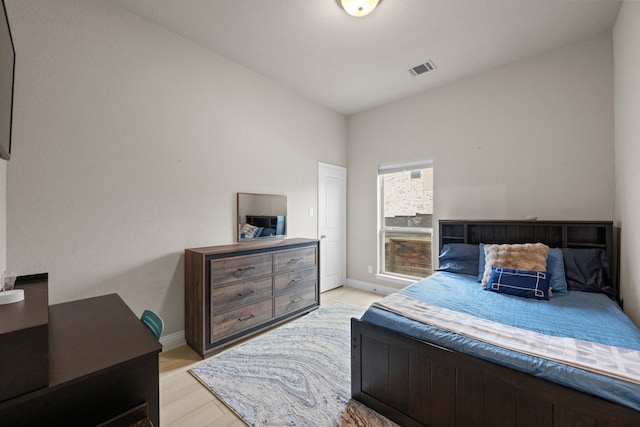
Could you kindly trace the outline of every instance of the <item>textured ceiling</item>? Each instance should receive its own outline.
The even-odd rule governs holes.
[[[341,10],[334,0],[110,0],[115,3],[233,61],[281,83],[299,94],[339,112],[347,114],[358,112],[413,94],[465,78],[495,67],[611,30],[621,3],[611,0],[384,0],[372,14],[362,18],[351,17]],[[431,59],[437,67],[435,71],[412,77],[407,69]]]

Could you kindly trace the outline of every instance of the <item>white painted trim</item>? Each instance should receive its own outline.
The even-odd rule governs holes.
[[[378,175],[398,172],[420,169],[433,168],[433,159],[429,158],[430,159],[413,160],[415,161],[398,162],[379,164],[378,167]]]
[[[186,331],[182,330],[171,334],[161,336],[159,340],[163,347],[163,351],[167,351],[178,347],[186,344],[185,332]]]
[[[384,286],[353,279],[346,279],[346,286],[355,288],[384,295],[388,295],[397,292],[399,288]],[[181,346],[186,344],[185,331],[182,330],[171,334],[161,336],[159,340],[163,347],[163,351],[167,351]]]
[[[402,287],[407,286],[414,283],[418,281],[420,279],[413,279],[405,278],[393,275],[385,274],[376,274],[376,278],[378,279],[397,284],[402,285]]]
[[[400,288],[385,286],[362,281],[354,279],[346,279],[346,286],[355,288],[384,295],[388,295],[397,292]],[[171,334],[161,336],[159,340],[163,347],[163,351],[167,351],[181,346],[186,344],[185,331],[182,330]]]
[[[354,279],[347,279],[346,284],[347,286],[371,292],[378,293],[384,295],[388,295],[397,292],[399,288],[384,286]]]
[[[346,286],[355,288],[384,295],[388,295],[397,292],[400,288],[385,286],[353,279],[346,278]],[[182,330],[171,334],[161,336],[159,340],[163,347],[163,351],[167,351],[181,346],[186,344],[185,331]],[[413,283],[410,280],[409,283]]]

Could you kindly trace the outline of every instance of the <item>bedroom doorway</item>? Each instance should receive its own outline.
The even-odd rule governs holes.
[[[339,166],[323,163],[318,163],[318,237],[320,241],[320,293],[342,286],[346,281],[346,168]]]
[[[414,279],[427,277],[432,274],[432,226],[433,204],[433,164],[431,160],[425,160],[398,164],[380,165],[378,170],[379,190],[379,259],[378,272],[383,275]]]

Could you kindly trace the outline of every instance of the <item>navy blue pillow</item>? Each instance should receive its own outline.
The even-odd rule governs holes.
[[[274,236],[276,235],[276,231],[275,229],[265,228],[262,231],[261,236],[265,237],[266,236]]]
[[[478,270],[479,248],[477,244],[452,243],[444,245],[439,256],[439,268],[435,271],[445,271],[462,274],[477,275]]]
[[[550,286],[554,295],[564,294],[568,293],[568,287],[565,274],[565,270],[562,251],[558,248],[550,248],[548,253],[547,262],[547,272],[551,273]]]
[[[531,271],[525,270],[517,270],[492,266],[490,276],[487,285],[485,289],[493,292],[504,293],[516,296],[544,300],[549,300],[549,290],[550,274],[546,272]]]
[[[567,283],[570,291],[598,292],[603,293],[614,299],[616,294],[615,288],[610,285],[610,279],[607,255],[604,249],[590,248],[562,248]]]

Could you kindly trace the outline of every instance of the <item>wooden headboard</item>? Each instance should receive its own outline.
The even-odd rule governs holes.
[[[462,243],[477,244],[481,243],[496,244],[534,243],[538,242],[546,244],[550,247],[567,248],[599,248],[605,250],[609,264],[610,279],[616,291],[616,297],[621,304],[617,271],[617,255],[614,244],[613,223],[609,221],[545,221],[481,220],[439,220],[439,251],[446,243]]]

